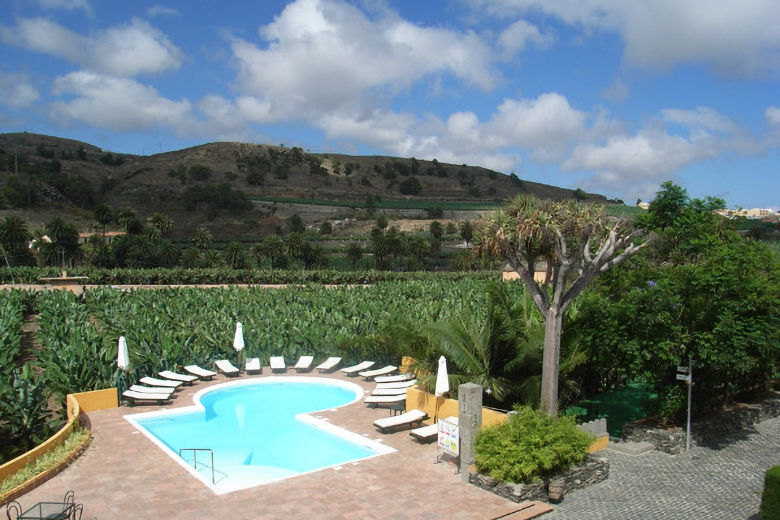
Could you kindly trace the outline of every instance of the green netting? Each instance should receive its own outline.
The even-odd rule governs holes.
[[[582,418],[583,422],[599,418],[606,418],[608,431],[611,437],[621,437],[623,424],[646,417],[645,406],[649,400],[657,398],[657,394],[650,391],[650,387],[645,383],[631,383],[624,387],[600,394],[594,398],[581,401],[566,410],[564,415],[575,415]]]

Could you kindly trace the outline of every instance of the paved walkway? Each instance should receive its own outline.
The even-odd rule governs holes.
[[[369,408],[360,402],[339,409],[322,411],[314,414],[342,427],[392,446],[397,452],[232,493],[216,495],[134,428],[122,415],[158,409],[158,406],[125,407],[88,413],[94,438],[86,452],[60,474],[18,499],[26,509],[38,502],[61,498],[68,489],[74,490],[76,501],[84,504],[84,520],[140,519],[191,520],[197,518],[243,520],[268,519],[472,519],[477,520],[499,518],[518,510],[518,505],[461,481],[452,464],[434,463],[436,447],[432,444],[422,445],[414,441],[407,431],[385,434],[378,433],[372,424],[373,420],[390,415],[387,409]],[[192,405],[192,394],[212,383],[202,382],[182,390],[169,408]],[[375,385],[350,378],[367,390]],[[252,377],[269,377],[269,367],[264,367],[265,375]],[[296,375],[291,369],[287,377]],[[225,382],[221,376],[215,383]]]
[[[741,519],[757,519],[766,468],[780,464],[780,418],[774,418],[756,424],[754,431],[742,434],[718,450],[696,446],[686,453],[674,456],[655,450],[636,456],[626,455],[610,449],[604,452],[610,461],[610,473],[607,481],[567,495],[551,514],[545,515],[544,520],[580,519],[599,520],[629,519],[633,520],[712,519],[736,520]]]

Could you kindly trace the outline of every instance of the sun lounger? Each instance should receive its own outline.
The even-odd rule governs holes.
[[[437,422],[433,424],[419,427],[410,431],[410,435],[418,441],[421,442],[429,442],[437,439],[439,426]],[[445,420],[457,424],[459,418],[455,417],[449,417]]]
[[[384,375],[389,374],[397,370],[397,367],[392,365],[388,365],[379,369],[364,371],[359,372],[359,375],[370,381],[372,379],[376,376],[380,376]]]
[[[215,364],[218,370],[224,374],[229,377],[234,377],[239,375],[240,369],[236,368],[229,360],[224,359],[215,361]]]
[[[182,367],[184,370],[197,377],[202,380],[211,380],[217,373],[209,370],[207,370],[202,368],[197,365],[190,365]]]
[[[171,399],[171,394],[157,394],[137,392],[131,390],[127,390],[122,393],[122,397],[132,405],[134,405],[138,402],[157,402],[157,404],[163,404],[163,402]]]
[[[378,383],[382,383],[399,382],[410,380],[416,378],[415,374],[411,372],[407,372],[405,373],[396,375],[388,376],[379,376],[375,377],[374,381]]]
[[[172,388],[176,389],[184,383],[181,382],[155,378],[151,377],[144,377],[139,380],[139,382],[150,386],[156,386],[163,387]]]
[[[358,372],[365,370],[369,368],[376,363],[373,361],[365,361],[350,367],[341,368],[341,372],[349,376],[357,375]]]
[[[375,388],[378,389],[394,389],[409,388],[416,385],[417,379],[411,379],[413,380],[398,382],[382,383],[378,383]]]
[[[420,423],[427,418],[427,413],[417,409],[413,409],[403,414],[375,420],[373,424],[380,432],[385,433],[390,429],[405,426],[409,426],[415,423]]]
[[[272,372],[282,371],[286,371],[286,367],[284,359],[282,356],[271,356],[269,361]]]
[[[329,357],[327,360],[316,367],[319,372],[328,372],[334,370],[337,365],[341,362],[342,357]]]
[[[406,395],[408,388],[377,388],[372,391],[370,395],[379,396],[387,396]]]
[[[170,395],[174,393],[176,389],[165,387],[153,386],[135,385],[131,385],[129,389],[131,391],[142,393],[162,394],[166,394]]]
[[[401,395],[387,396],[369,396],[364,399],[364,402],[370,406],[387,405],[392,405],[404,402],[406,399],[406,394],[399,394]]]
[[[163,378],[175,381],[179,381],[186,385],[190,385],[197,381],[198,377],[192,375],[180,374],[169,370],[165,370],[158,373],[159,376]]]
[[[301,356],[297,362],[294,367],[297,372],[301,372],[310,370],[313,360],[313,356]]]
[[[248,374],[258,373],[262,373],[262,367],[259,358],[255,357],[251,358],[246,358],[245,369]]]

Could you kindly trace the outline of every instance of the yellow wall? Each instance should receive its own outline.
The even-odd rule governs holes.
[[[88,412],[110,408],[118,408],[118,396],[116,388],[108,388],[108,389],[70,394],[76,398],[80,406],[82,412]]]
[[[116,388],[66,395],[68,423],[51,437],[33,449],[0,466],[0,481],[19,471],[29,464],[34,462],[42,456],[63,443],[78,422],[80,413],[100,409],[117,407],[117,391]]]
[[[452,416],[458,417],[458,400],[447,398],[439,398],[418,388],[414,387],[407,391],[406,410],[417,409],[422,410],[428,414],[431,423],[434,417],[440,418],[444,418]],[[506,414],[490,409],[482,407],[482,422],[483,426],[489,426],[501,423],[506,421]]]

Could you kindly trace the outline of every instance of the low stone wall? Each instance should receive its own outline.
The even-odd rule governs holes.
[[[481,488],[500,496],[518,503],[527,500],[534,500],[559,502],[565,494],[574,490],[584,488],[607,479],[609,472],[609,462],[607,458],[590,455],[583,463],[566,471],[540,481],[528,484],[521,484],[501,482],[489,476],[478,473],[470,473],[469,482]]]
[[[710,416],[693,422],[691,426],[691,446],[701,446],[716,447],[729,440],[733,436],[743,433],[751,428],[754,423],[780,415],[780,395],[774,395],[760,402],[748,405],[742,404],[728,411]],[[655,446],[657,450],[672,454],[678,454],[685,451],[686,439],[686,432],[684,428],[677,427],[666,429],[655,426],[652,422],[647,420],[623,425],[623,441],[649,442]]]

